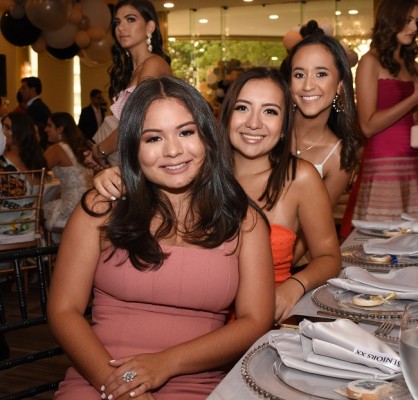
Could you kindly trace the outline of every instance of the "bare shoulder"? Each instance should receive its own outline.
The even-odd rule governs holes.
[[[298,184],[304,184],[308,183],[312,180],[321,179],[319,174],[315,167],[311,162],[301,159],[297,158],[296,171],[296,177],[295,182]]]
[[[151,68],[158,71],[162,72],[161,75],[171,75],[172,73],[171,69],[169,65],[166,60],[165,60],[160,56],[156,54],[154,54],[145,60],[143,67],[143,71],[149,71]]]

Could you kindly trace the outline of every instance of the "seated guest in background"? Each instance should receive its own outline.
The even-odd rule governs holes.
[[[47,228],[58,227],[64,227],[69,216],[79,201],[83,193],[87,190],[92,187],[92,183],[93,171],[83,166],[82,162],[84,158],[83,153],[87,148],[87,141],[77,126],[73,118],[69,113],[63,112],[58,112],[52,114],[48,119],[47,125],[45,130],[48,136],[48,140],[51,144],[45,152],[44,156],[47,162],[48,167],[59,180],[61,185],[61,194],[60,198],[44,205],[44,211]]]
[[[2,123],[3,132],[6,138],[6,145],[2,156],[0,156],[0,168],[10,170],[24,171],[25,170],[39,169],[47,166],[43,156],[41,147],[36,139],[36,130],[32,119],[26,114],[19,112],[11,112],[3,118]]]
[[[87,139],[91,140],[99,127],[102,123],[104,119],[106,109],[103,108],[104,100],[102,93],[99,89],[92,89],[90,93],[90,104],[86,107],[82,108],[79,120],[78,126],[84,135]]]
[[[38,124],[40,137],[41,137],[41,146],[44,150],[48,145],[46,135],[44,131],[48,118],[51,113],[50,109],[43,101],[40,96],[42,92],[42,85],[41,80],[37,77],[26,77],[21,80],[21,86],[20,90],[24,102],[26,102],[26,113],[32,118],[34,122]]]
[[[221,135],[230,141],[231,155],[236,177],[248,195],[258,203],[265,213],[270,223],[271,230],[270,237],[275,270],[276,294],[276,320],[283,320],[306,291],[310,290],[324,283],[330,278],[338,275],[341,267],[341,255],[329,198],[325,185],[312,164],[291,155],[293,113],[288,112],[291,108],[292,98],[287,83],[278,71],[264,68],[256,68],[239,75],[229,89],[224,100],[220,116]],[[95,179],[95,186],[105,197],[113,199],[121,197],[122,184],[117,167],[101,172]],[[292,276],[290,271],[296,234],[300,229],[305,236],[312,258],[305,269]]]
[[[0,170],[7,171],[17,171],[15,179],[18,184],[20,193],[8,193],[7,189],[9,185],[4,185],[0,184],[3,196],[9,196],[24,195],[29,189],[33,192],[37,190],[38,182],[27,182],[21,178],[18,171],[26,171],[46,167],[46,163],[42,154],[42,150],[37,141],[35,135],[35,128],[32,120],[27,114],[20,112],[12,112],[2,119],[2,126],[6,139],[6,145],[3,153],[0,157]],[[25,220],[32,217],[33,210],[27,212],[5,213],[1,214],[2,221],[8,223],[0,225],[0,234],[6,234],[10,235],[26,233],[34,229],[33,223],[23,224],[16,224],[13,222]],[[13,199],[13,203],[23,204],[27,204],[28,199]],[[1,206],[10,209],[12,204],[6,205],[2,204]]]
[[[272,260],[268,237],[269,230],[263,215],[250,205],[247,196],[233,176],[227,157],[225,145],[218,133],[216,122],[207,103],[198,91],[187,83],[172,77],[148,78],[140,83],[128,99],[120,120],[121,175],[126,189],[126,199],[111,203],[94,191],[88,193],[69,220],[63,235],[51,285],[48,307],[48,320],[53,333],[75,365],[67,373],[56,394],[57,399],[75,397],[87,399],[110,398],[126,399],[143,395],[140,399],[205,399],[223,377],[225,366],[238,359],[255,340],[270,329],[273,321],[274,293]],[[93,326],[83,317],[94,287]],[[236,321],[225,325],[228,307],[235,301]]]

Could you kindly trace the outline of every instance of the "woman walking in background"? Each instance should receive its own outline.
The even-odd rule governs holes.
[[[46,220],[46,225],[49,230],[54,227],[63,228],[69,216],[79,201],[83,193],[92,186],[92,181],[93,171],[83,166],[82,163],[84,159],[83,153],[88,148],[86,140],[84,136],[77,126],[72,116],[65,112],[58,112],[53,114],[49,117],[45,131],[47,134],[49,143],[53,144],[45,151],[44,156],[47,162],[49,168],[60,182],[61,192],[60,198],[44,205],[44,212]]]
[[[360,126],[367,141],[364,152],[360,184],[353,219],[370,220],[390,220],[399,219],[404,212],[418,218],[418,150],[410,147],[410,131],[413,124],[413,114],[418,104],[417,64],[415,60],[417,53],[416,37],[418,18],[418,0],[405,0],[398,2],[383,0],[378,9],[370,49],[360,60],[356,75],[357,100]]]

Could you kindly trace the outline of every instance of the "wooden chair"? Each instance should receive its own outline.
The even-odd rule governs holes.
[[[0,251],[33,247],[40,247],[43,238],[42,231],[42,202],[44,189],[45,175],[45,168],[37,170],[21,171],[0,171]]]
[[[7,382],[9,378],[11,369],[27,364],[33,363],[34,371],[37,367],[35,363],[40,360],[63,354],[61,348],[51,339],[52,347],[40,349],[34,352],[27,352],[22,355],[22,349],[10,348],[10,354],[5,354],[5,344],[12,338],[18,336],[25,338],[23,342],[30,343],[33,336],[30,328],[40,325],[47,325],[47,320],[48,272],[47,260],[49,255],[57,254],[57,247],[23,249],[0,252],[0,263],[8,262],[12,264],[12,271],[16,284],[16,291],[11,298],[6,298],[5,292],[0,293],[0,339],[3,339],[3,358],[0,362],[0,384],[7,388],[10,386]],[[56,389],[60,380],[54,380],[26,388],[15,393],[4,394],[0,392],[0,400],[6,400],[30,398],[34,395]],[[24,286],[24,260],[29,258],[35,260],[37,277],[36,286],[29,302]],[[23,382],[31,383],[25,378]],[[51,378],[46,375],[46,379]]]

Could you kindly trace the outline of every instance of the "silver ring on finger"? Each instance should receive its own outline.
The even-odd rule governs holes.
[[[134,370],[127,370],[122,376],[122,380],[126,383],[128,383],[134,380],[134,379],[137,375],[137,372]]]

